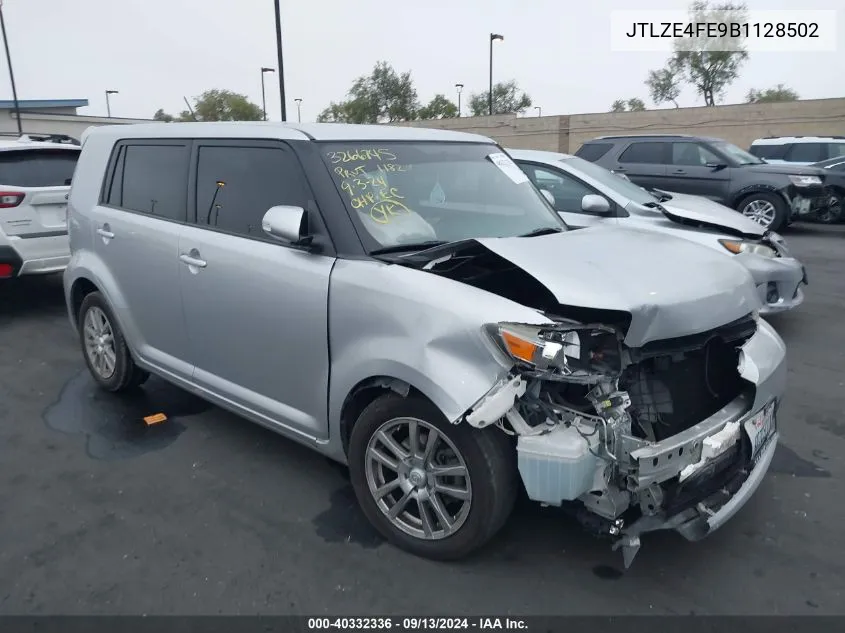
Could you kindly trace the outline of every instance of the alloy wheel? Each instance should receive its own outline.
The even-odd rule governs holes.
[[[744,206],[742,210],[743,215],[753,220],[759,224],[767,228],[774,223],[776,215],[776,210],[774,205],[770,202],[766,200],[759,200],[753,200]]]
[[[404,417],[387,421],[373,434],[367,446],[365,467],[367,484],[378,508],[396,528],[409,535],[424,540],[439,540],[454,534],[464,523],[468,517],[472,501],[472,486],[466,462],[455,444],[434,426],[420,419]]]
[[[101,308],[94,306],[87,311],[84,321],[84,342],[86,354],[93,369],[101,379],[107,380],[113,376],[116,368],[116,354],[113,331],[107,316]]]

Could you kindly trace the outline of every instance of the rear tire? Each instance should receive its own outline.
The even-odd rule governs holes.
[[[776,232],[782,231],[790,222],[790,209],[785,200],[777,194],[764,192],[755,192],[741,199],[735,209],[742,214],[769,229]]]
[[[452,425],[432,402],[420,396],[389,393],[378,398],[365,408],[352,428],[349,445],[349,466],[352,485],[364,514],[376,529],[392,544],[415,555],[436,560],[456,560],[467,556],[485,544],[504,526],[512,511],[517,495],[519,483],[515,449],[505,434],[496,429],[479,430],[464,424]],[[433,437],[434,441],[429,454],[429,442]],[[389,512],[398,505],[394,517]],[[411,442],[412,429],[417,440]]]
[[[100,292],[92,292],[85,297],[80,307],[77,319],[79,336],[83,354],[90,373],[100,388],[112,392],[120,392],[139,387],[148,379],[149,373],[137,367],[132,358],[124,337],[110,308]]]

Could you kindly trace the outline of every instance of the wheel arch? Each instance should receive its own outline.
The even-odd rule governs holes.
[[[377,375],[360,380],[346,395],[340,408],[339,431],[342,445],[343,455],[348,457],[349,441],[354,425],[366,407],[381,396],[392,392],[406,398],[412,395],[423,398],[437,406],[433,399],[421,390],[405,380],[386,375]]]
[[[756,184],[744,188],[735,194],[734,195],[731,200],[731,207],[737,210],[737,208],[743,200],[753,194],[762,193],[772,194],[778,196],[785,204],[789,205],[789,200],[785,193],[782,190],[772,186],[761,184]]]

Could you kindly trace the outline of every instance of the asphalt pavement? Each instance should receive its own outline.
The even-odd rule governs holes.
[[[537,614],[845,614],[845,483],[845,228],[806,225],[785,233],[791,248],[807,265],[810,284],[805,304],[795,312],[770,319],[789,345],[789,388],[780,419],[782,441],[770,472],[755,497],[730,523],[704,541],[692,544],[673,534],[647,535],[633,567],[623,572],[620,554],[584,533],[556,511],[522,503],[501,536],[468,562],[442,564],[414,558],[383,543],[359,513],[344,470],[314,453],[154,379],[131,399],[96,391],[84,367],[79,346],[66,317],[59,277],[0,282],[0,614],[403,614],[430,615]],[[147,427],[141,418],[160,411],[170,417],[166,423]]]

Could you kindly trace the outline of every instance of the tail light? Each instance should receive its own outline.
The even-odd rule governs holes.
[[[4,264],[0,263],[0,279],[7,278],[11,277],[14,272],[14,268],[9,264]]]
[[[26,195],[24,193],[16,192],[0,191],[0,208],[11,208],[20,205]]]

